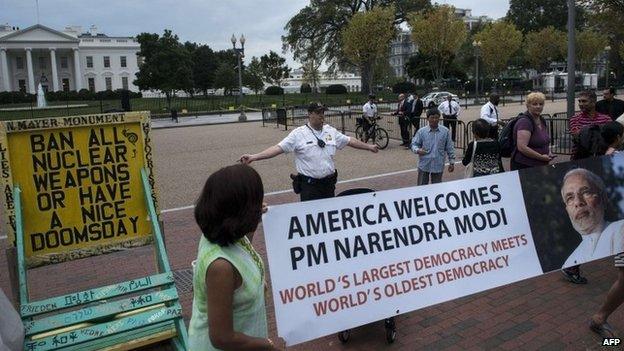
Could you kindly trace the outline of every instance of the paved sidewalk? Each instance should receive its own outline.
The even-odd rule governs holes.
[[[582,266],[590,284],[580,287],[566,282],[558,272],[509,285],[402,315],[397,318],[398,338],[394,344],[386,346],[383,325],[376,322],[353,330],[349,343],[343,345],[332,335],[293,347],[288,350],[431,350],[499,349],[508,350],[600,350],[601,340],[587,329],[587,322],[591,313],[597,309],[616,276],[611,259],[606,259]],[[29,270],[31,297],[36,299],[104,285],[155,272],[154,256],[150,246]],[[187,280],[191,262],[195,257],[200,233],[194,222],[191,209],[164,213],[163,218],[168,254],[177,279],[185,320],[190,319],[192,292]],[[337,191],[357,187],[370,187],[379,190],[391,189],[415,185],[415,171],[339,184]],[[291,191],[266,197],[270,205],[296,201],[297,197]],[[14,302],[16,298],[10,290],[7,269],[1,269],[0,274],[0,286]],[[276,335],[272,301],[270,293],[267,297],[267,309],[271,337]],[[254,239],[254,245],[266,261],[264,236],[261,226]],[[621,307],[611,318],[611,325],[624,332],[624,311]],[[5,252],[7,240],[0,240],[0,267],[7,267]],[[172,350],[167,343],[144,348],[150,350]],[[463,167],[458,167],[452,177],[461,178]]]

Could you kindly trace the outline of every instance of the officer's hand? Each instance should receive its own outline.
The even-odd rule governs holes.
[[[378,145],[369,145],[369,150],[374,153],[376,153],[380,150],[379,149]]]
[[[245,154],[240,157],[239,162],[245,164],[249,164],[253,162],[253,155]]]
[[[449,172],[453,172],[454,170],[454,164],[450,163],[452,164],[449,164],[448,169]]]

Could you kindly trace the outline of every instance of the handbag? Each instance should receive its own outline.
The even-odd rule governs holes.
[[[473,177],[474,173],[474,164],[475,154],[477,142],[475,139],[473,142],[472,154],[471,161],[465,166],[464,173],[465,178],[469,178]]]

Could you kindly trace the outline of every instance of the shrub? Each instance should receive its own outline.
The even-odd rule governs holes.
[[[312,88],[311,88],[310,84],[306,83],[303,83],[300,88],[300,93],[310,93],[312,92]]]
[[[338,84],[332,84],[334,85],[329,85],[326,89],[326,94],[345,94],[347,93],[347,89],[344,85]]]
[[[267,95],[283,95],[284,93],[284,89],[278,86],[270,86],[266,88],[265,93]]]
[[[402,93],[407,93],[414,92],[416,89],[416,85],[413,83],[406,81],[402,81],[404,82],[399,82],[393,85],[392,91],[397,94]]]

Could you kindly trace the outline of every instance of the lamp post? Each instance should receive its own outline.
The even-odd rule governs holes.
[[[233,49],[237,57],[238,71],[239,90],[239,94],[237,97],[237,101],[239,104],[240,110],[240,114],[238,120],[241,121],[246,121],[247,119],[242,103],[243,101],[242,74],[242,59],[244,56],[244,51],[245,37],[241,34],[240,40],[241,47],[237,49],[236,44],[237,40],[234,34],[233,34],[230,40],[232,41]]]
[[[606,54],[606,69],[605,76],[606,74],[605,81],[605,89],[608,89],[609,87],[609,78],[610,74],[609,69],[609,56],[610,54],[611,48],[608,44],[604,49]]]
[[[475,65],[475,91],[476,95],[475,96],[475,101],[478,97],[479,93],[479,64],[480,48],[482,44],[482,42],[480,41],[474,40],[472,44],[475,49],[475,60],[476,58]]]

